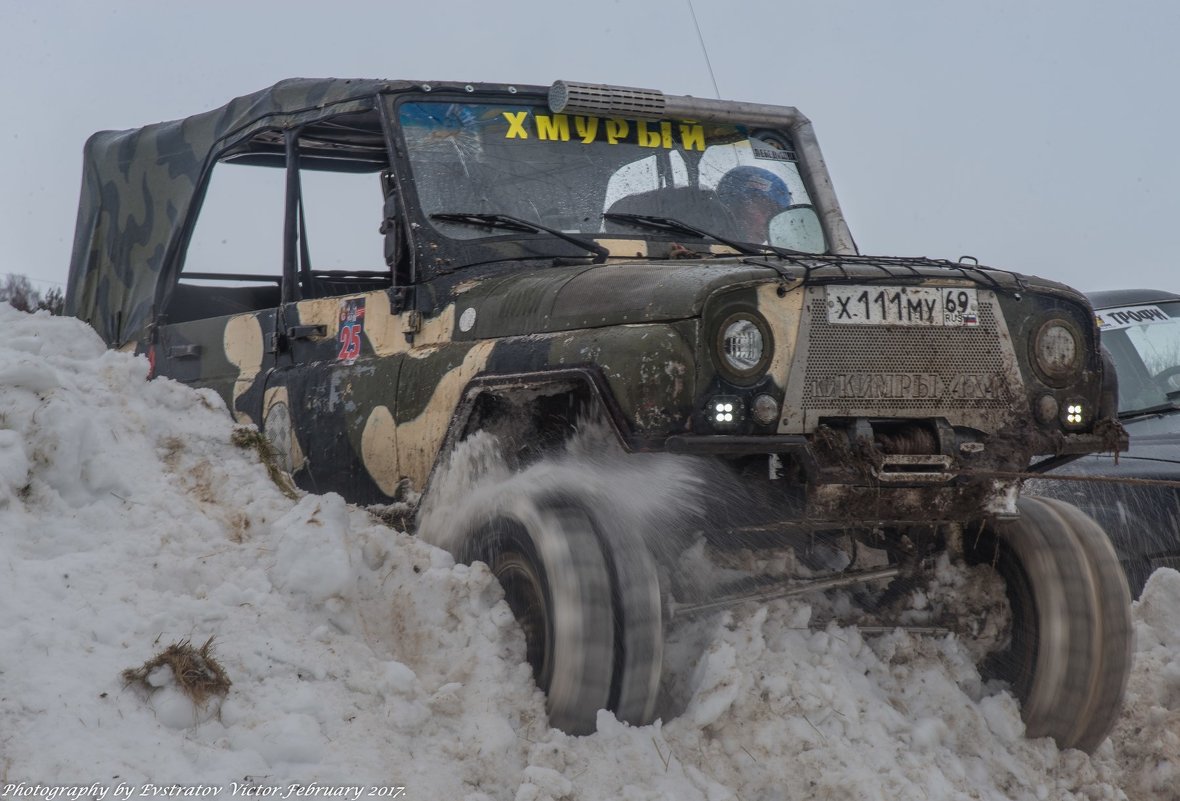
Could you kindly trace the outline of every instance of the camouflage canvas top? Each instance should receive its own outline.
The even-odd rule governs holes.
[[[136,339],[151,320],[153,306],[167,299],[162,297],[174,284],[179,271],[191,208],[197,201],[206,175],[220,153],[263,129],[284,130],[338,114],[374,108],[377,94],[407,89],[414,84],[387,80],[288,79],[264,90],[235,99],[224,107],[182,120],[157,123],[131,130],[99,132],[90,137],[84,148],[83,177],[69,276],[65,312],[89,322],[109,345],[120,346]]]

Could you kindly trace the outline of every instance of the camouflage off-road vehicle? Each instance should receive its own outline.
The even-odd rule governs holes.
[[[795,108],[666,96],[654,91],[564,83],[552,87],[355,80],[290,80],[189,119],[97,134],[88,141],[67,305],[112,345],[146,354],[155,373],[218,392],[235,418],[264,430],[300,486],[369,504],[413,501],[459,443],[478,431],[493,431],[521,469],[561,445],[583,419],[606,425],[624,452],[665,451],[711,466],[744,493],[740,505],[707,496],[701,533],[720,549],[730,542],[782,548],[851,535],[884,552],[883,566],[858,565],[761,594],[920,577],[937,554],[993,564],[1006,581],[1014,624],[997,663],[1022,700],[1029,733],[1090,750],[1104,738],[1117,715],[1130,659],[1127,586],[1104,532],[1072,506],[1019,495],[1017,477],[1037,457],[1107,450],[1118,441],[1112,378],[1103,368],[1092,310],[1078,293],[1060,284],[969,264],[857,254],[810,124]],[[636,724],[651,719],[660,679],[663,625],[669,609],[707,608],[744,597],[671,599],[650,546],[661,532],[629,530],[570,485],[526,509],[492,504],[463,531],[446,533],[460,559],[488,561],[525,629],[529,657],[555,723],[572,732],[592,731],[600,707]]]

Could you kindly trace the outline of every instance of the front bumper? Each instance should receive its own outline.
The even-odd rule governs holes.
[[[1022,478],[1034,453],[1049,453],[1061,455],[1125,449],[1127,436],[1116,422],[1102,427],[1095,432],[1049,436],[1032,429],[993,435],[984,441],[942,442],[939,453],[885,454],[871,439],[851,437],[848,429],[821,428],[813,435],[675,435],[663,441],[668,452],[733,459],[764,455],[772,459],[768,475],[798,500],[799,522],[811,527],[932,524],[1014,516]],[[776,471],[774,464],[789,464],[795,468]]]

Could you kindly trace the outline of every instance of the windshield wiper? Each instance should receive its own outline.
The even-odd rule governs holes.
[[[767,252],[760,247],[756,249],[744,244],[729,240],[672,218],[650,215],[615,212],[606,212],[601,216],[606,220],[630,224],[636,227],[681,234],[703,239],[710,239],[730,247],[744,255],[761,255]]]
[[[710,239],[729,247],[744,255],[814,256],[815,255],[770,245],[753,245],[732,240],[672,218],[654,215],[613,212],[604,212],[603,218],[609,220],[633,225],[637,227],[682,234],[704,239]]]
[[[475,226],[534,233],[547,233],[578,246],[594,254],[596,263],[604,263],[610,254],[609,249],[592,240],[574,236],[560,230],[509,215],[496,213],[440,212],[429,215],[431,219]]]

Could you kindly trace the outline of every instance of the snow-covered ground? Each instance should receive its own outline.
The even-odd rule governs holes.
[[[636,729],[600,712],[598,734],[576,739],[550,729],[524,657],[523,638],[486,568],[455,565],[448,553],[387,527],[334,495],[289,498],[269,479],[255,452],[231,444],[233,428],[219,399],[166,380],[145,381],[146,361],[110,351],[79,321],[23,314],[0,308],[0,796],[50,799],[64,785],[89,786],[67,797],[96,798],[220,788],[220,796],[292,797],[295,782],[309,795],[360,784],[363,797],[426,799],[661,799],[713,801],[771,799],[1180,799],[1180,572],[1158,571],[1134,611],[1138,647],[1124,714],[1111,738],[1091,757],[1023,737],[1019,711],[1010,694],[982,683],[964,644],[951,637],[867,636],[852,628],[809,628],[817,609],[800,599],[743,607],[678,629],[669,644],[669,658],[680,662],[683,715]],[[154,692],[120,678],[178,639],[200,644],[210,637],[233,685],[224,700],[196,710],[165,675],[154,674]]]

